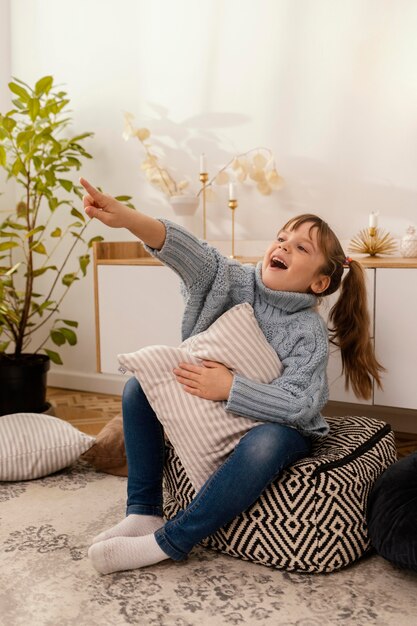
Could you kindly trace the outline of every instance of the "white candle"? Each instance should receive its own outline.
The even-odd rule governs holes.
[[[378,223],[378,213],[376,213],[372,212],[369,216],[369,227],[377,227]]]
[[[206,157],[204,153],[202,153],[200,157],[200,173],[207,173],[207,166]]]
[[[235,184],[232,182],[230,182],[229,185],[229,200],[234,200],[236,199]]]

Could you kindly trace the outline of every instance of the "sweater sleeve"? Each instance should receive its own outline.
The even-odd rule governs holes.
[[[166,238],[163,246],[160,251],[144,246],[150,253],[176,272],[182,280],[182,290],[185,306],[181,329],[182,339],[186,339],[192,335],[205,330],[223,313],[233,305],[245,301],[252,302],[254,287],[254,269],[243,265],[233,259],[229,259],[222,255],[217,249],[198,239],[181,227],[166,220],[161,220],[166,228]]]
[[[320,413],[328,398],[328,390],[326,370],[328,358],[328,340],[321,329],[318,333],[311,330],[305,332],[302,338],[298,338],[288,356],[282,359],[283,369],[283,375],[268,384],[255,382],[239,375],[235,376],[226,406],[226,410],[239,415],[261,421],[274,422],[296,428],[305,434],[314,434],[323,435],[327,433],[328,428]]]
[[[218,268],[218,260],[219,254],[216,249],[196,237],[180,226],[168,220],[160,219],[166,229],[166,237],[162,248],[157,250],[146,245],[144,246],[146,250],[176,272],[182,280],[186,289],[190,289],[195,283],[199,283],[202,291],[207,291],[215,279]]]

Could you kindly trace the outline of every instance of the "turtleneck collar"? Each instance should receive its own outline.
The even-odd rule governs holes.
[[[272,290],[264,285],[261,278],[262,262],[259,262],[256,268],[255,274],[256,286],[256,290],[261,296],[262,300],[273,306],[290,313],[294,313],[304,309],[315,307],[317,304],[318,300],[316,296],[312,294]]]

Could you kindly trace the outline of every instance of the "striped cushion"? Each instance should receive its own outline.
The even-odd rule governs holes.
[[[33,413],[18,413],[0,416],[0,481],[13,481],[33,479],[45,476],[66,467],[78,459],[80,455],[93,445],[95,439],[79,431],[67,422],[49,415]]]
[[[235,415],[225,410],[226,402],[217,402],[204,399],[185,393],[171,371],[182,361],[198,364],[204,359],[221,362],[233,371],[253,380],[268,383],[281,374],[282,366],[275,351],[268,343],[256,320],[251,306],[245,303],[233,307],[214,322],[207,330],[184,341],[178,348],[166,346],[149,346],[134,353],[119,355],[119,361],[124,368],[135,373],[150,403],[164,427],[167,437],[174,447],[194,488],[199,489],[210,475],[222,464],[244,434],[259,423],[247,418]]]

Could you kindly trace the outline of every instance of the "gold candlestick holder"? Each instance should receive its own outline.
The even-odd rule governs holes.
[[[209,176],[207,172],[200,172],[200,180],[202,184],[202,188],[203,208],[203,239],[206,240],[206,186]]]
[[[361,230],[351,241],[347,251],[366,254],[371,256],[375,256],[379,254],[383,254],[390,255],[395,253],[397,246],[395,241],[388,232],[376,227],[369,227]]]
[[[235,199],[229,199],[228,205],[232,212],[232,237],[231,241],[232,247],[232,253],[229,258],[233,258],[232,259],[236,258],[235,253],[235,211],[238,205],[238,201]]]

